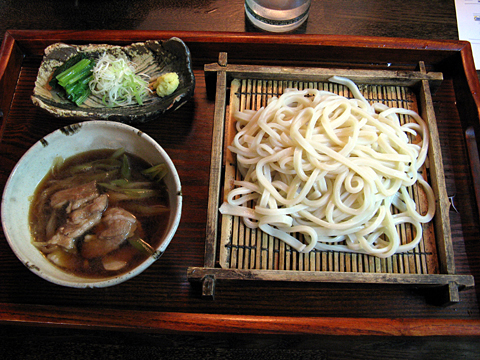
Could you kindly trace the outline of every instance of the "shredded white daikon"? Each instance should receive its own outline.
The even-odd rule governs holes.
[[[147,76],[135,74],[135,68],[133,63],[127,59],[122,57],[116,57],[110,54],[104,53],[97,61],[92,71],[94,79],[90,81],[89,86],[93,94],[102,98],[103,104],[110,107],[117,106],[125,106],[134,104],[138,104],[142,105],[144,99],[149,92],[148,82],[142,78]]]

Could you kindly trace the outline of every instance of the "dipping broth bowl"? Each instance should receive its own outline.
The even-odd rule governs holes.
[[[15,166],[6,183],[3,194],[1,208],[3,230],[10,247],[21,262],[34,273],[44,279],[59,285],[77,288],[91,288],[112,286],[123,282],[134,277],[144,271],[162,255],[171,241],[180,222],[182,206],[182,193],[180,180],[174,164],[163,148],[149,136],[141,131],[129,125],[117,122],[98,120],[92,120],[60,128],[41,139],[26,152]],[[170,207],[170,216],[163,237],[156,248],[154,254],[135,268],[124,274],[105,278],[84,278],[62,270],[50,262],[32,243],[32,237],[29,224],[29,213],[32,198],[38,185],[47,174],[58,157],[65,159],[87,151],[99,149],[117,149],[122,147],[129,153],[137,156],[153,165],[164,163],[168,168],[168,174],[164,179],[168,190]]]

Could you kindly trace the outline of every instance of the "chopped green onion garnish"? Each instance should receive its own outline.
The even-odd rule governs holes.
[[[114,159],[117,159],[124,154],[125,154],[125,150],[124,148],[120,148],[116,150],[115,151],[110,157]]]
[[[127,59],[104,53],[97,61],[93,70],[94,79],[90,83],[90,88],[93,94],[101,97],[104,105],[109,107],[118,106],[125,106],[135,104],[143,105],[143,100],[149,92],[148,82],[135,73],[135,69],[133,63]]]
[[[137,236],[134,236],[127,239],[130,244],[137,250],[144,254],[149,256],[154,255],[155,251],[152,246]]]
[[[123,178],[129,180],[131,177],[131,170],[129,160],[125,153],[123,156],[121,170],[121,174]]]
[[[162,163],[151,167],[147,169],[142,171],[142,174],[146,176],[151,180],[154,181],[159,182],[168,174],[168,170],[166,165]]]

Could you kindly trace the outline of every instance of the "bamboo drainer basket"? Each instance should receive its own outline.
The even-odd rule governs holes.
[[[440,84],[443,76],[439,73],[427,72],[423,63],[419,64],[418,71],[363,70],[235,65],[227,64],[227,54],[221,52],[218,64],[204,65],[208,91],[215,94],[215,114],[213,135],[205,257],[205,266],[188,268],[189,281],[202,281],[202,296],[214,298],[216,279],[229,280],[286,281],[311,282],[397,284],[440,288],[442,304],[459,302],[458,291],[475,286],[472,276],[455,274],[449,215],[450,202],[446,191],[439,138],[431,94]],[[326,90],[349,98],[353,96],[346,87],[327,81],[333,75],[347,77],[356,83],[364,97],[370,102],[380,102],[388,106],[415,110],[427,122],[431,136],[428,156],[421,173],[433,188],[436,199],[436,212],[433,221],[423,225],[423,236],[418,246],[410,252],[396,254],[385,259],[370,255],[333,251],[313,250],[309,253],[299,253],[282,241],[264,233],[258,229],[248,229],[239,217],[219,214],[218,209],[233,186],[233,180],[240,179],[234,155],[227,149],[236,132],[232,114],[237,110],[251,109],[256,110],[265,105],[272,96],[279,96],[288,88]],[[426,208],[426,196],[421,186],[414,185],[409,190],[421,214]],[[409,242],[414,235],[414,229],[408,224],[397,227],[402,243]],[[409,116],[401,116],[401,121],[409,121]]]

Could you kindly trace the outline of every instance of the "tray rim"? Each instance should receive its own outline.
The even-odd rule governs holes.
[[[81,328],[86,327],[81,318],[88,318],[88,330],[116,330],[138,332],[171,333],[177,334],[196,333],[215,335],[219,333],[228,334],[308,335],[361,336],[404,336],[419,337],[432,336],[457,337],[480,337],[480,320],[464,319],[387,318],[307,317],[270,316],[229,314],[223,314],[171,312],[155,312],[134,310],[122,316],[118,316],[118,312],[110,309],[89,309],[74,307],[61,308],[51,315],[49,307],[36,305],[24,307],[0,303],[0,323],[28,326],[56,326],[68,328]],[[145,319],[141,324],[136,324],[135,318]],[[48,321],[39,321],[38,318],[48,319]],[[4,321],[8,315],[9,321]]]
[[[252,316],[222,314],[159,312],[134,312],[134,316],[147,320],[143,326],[134,326],[135,322],[128,323],[124,317],[118,317],[118,311],[110,309],[85,309],[78,307],[73,308],[20,304],[0,303],[0,324],[33,325],[116,330],[175,332],[207,332],[211,333],[224,332],[234,333],[243,332],[262,334],[286,334],[412,336],[480,336],[480,319],[407,318],[396,319],[384,318],[315,318]],[[60,40],[81,41],[98,41],[123,43],[175,35],[189,42],[215,42],[215,45],[242,43],[253,44],[271,44],[275,46],[288,45],[292,40],[308,46],[375,48],[379,46],[395,51],[405,49],[423,53],[440,52],[443,58],[461,65],[461,74],[465,79],[471,99],[469,111],[474,115],[472,119],[477,125],[480,106],[480,86],[473,62],[471,47],[468,42],[452,40],[416,40],[397,38],[385,38],[331,35],[295,35],[287,36],[213,32],[165,31],[136,30],[132,31],[116,30],[67,31],[63,30],[7,30],[0,51],[0,91],[3,91],[6,69],[20,62],[23,56],[37,47]]]

